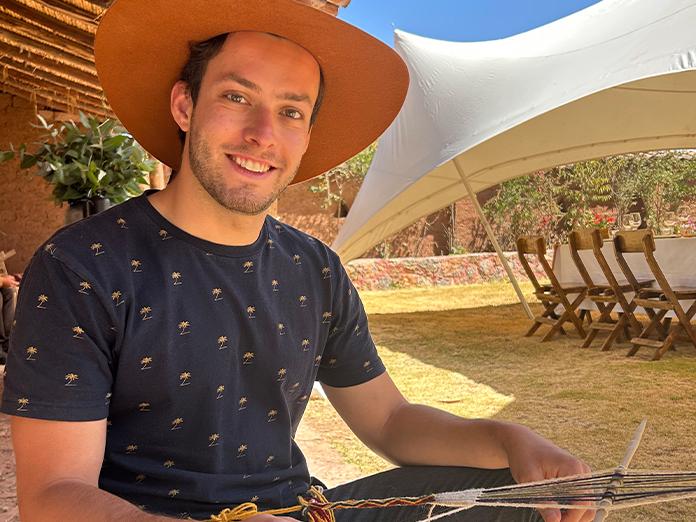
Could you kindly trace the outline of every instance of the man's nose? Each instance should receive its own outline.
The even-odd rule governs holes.
[[[244,131],[244,140],[248,143],[264,148],[268,148],[275,144],[275,133],[273,112],[267,108],[261,107],[257,107],[251,113]]]

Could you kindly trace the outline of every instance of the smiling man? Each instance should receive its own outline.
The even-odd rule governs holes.
[[[270,217],[266,211],[288,184],[306,180],[351,157],[375,139],[394,118],[404,98],[408,81],[406,68],[392,50],[353,27],[292,0],[117,0],[102,19],[95,45],[99,76],[113,109],[137,140],[176,172],[170,184],[59,231],[35,253],[24,281],[10,350],[2,410],[11,415],[21,520],[158,521],[173,517],[206,520],[223,510],[251,501],[261,512],[293,506],[316,485],[294,436],[316,379],[321,382],[332,404],[362,441],[401,468],[324,491],[329,499],[404,496],[549,478],[588,471],[584,464],[525,427],[504,422],[460,418],[408,402],[395,387],[378,356],[361,302],[335,254],[319,241]],[[458,514],[453,520],[532,521],[540,516],[531,510],[474,509]],[[424,512],[406,507],[387,511],[338,512],[337,520],[419,520]],[[545,510],[546,521],[588,521],[591,513]],[[250,515],[252,522],[299,519],[303,513],[280,514]]]

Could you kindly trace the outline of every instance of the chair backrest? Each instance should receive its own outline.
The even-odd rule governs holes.
[[[648,229],[644,229],[633,231],[619,231],[614,238],[614,244],[616,259],[623,273],[634,292],[640,291],[640,286],[635,276],[629,266],[624,257],[624,253],[645,253],[643,241],[645,237],[649,237],[648,241],[652,245],[654,250],[654,242],[652,239],[652,232]]]
[[[599,229],[585,228],[575,229],[569,234],[569,244],[571,256],[586,286],[590,289],[595,288],[596,285],[589,274],[579,252],[584,251],[593,250],[593,238],[592,234],[594,229],[599,234]]]
[[[661,290],[672,304],[679,306],[678,300],[672,288],[657,261],[654,255],[656,248],[654,238],[652,234],[647,234],[643,239],[643,251],[648,265],[657,283]]]
[[[536,291],[541,291],[541,285],[538,280],[526,257],[528,255],[533,255],[538,256],[539,240],[541,240],[541,245],[545,252],[545,243],[542,237],[535,236],[525,236],[518,238],[516,243],[518,256],[525,272],[532,283]]]

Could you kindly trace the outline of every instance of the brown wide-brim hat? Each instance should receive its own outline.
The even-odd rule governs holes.
[[[256,31],[276,34],[300,45],[313,55],[321,67],[325,83],[324,100],[312,130],[310,142],[293,184],[321,174],[357,154],[380,136],[396,116],[402,105],[408,86],[408,71],[402,59],[389,47],[363,31],[328,14],[293,0],[116,0],[103,16],[98,28],[95,41],[96,65],[101,84],[112,109],[125,127],[148,152],[174,170],[179,168],[182,152],[177,126],[170,112],[170,93],[188,59],[190,42],[204,41],[220,34],[237,31]]]

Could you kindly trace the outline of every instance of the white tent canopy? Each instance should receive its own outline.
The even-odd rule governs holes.
[[[649,150],[696,147],[696,0],[605,0],[582,11],[526,33],[495,41],[468,43],[439,41],[395,31],[395,48],[407,64],[412,78],[405,103],[397,118],[382,137],[367,176],[333,246],[344,262],[354,259],[390,235],[461,198],[517,176],[553,166],[615,154]]]

